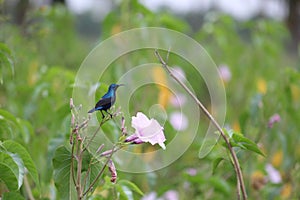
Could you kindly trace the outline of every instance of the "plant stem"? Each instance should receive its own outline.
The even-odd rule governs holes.
[[[247,196],[242,173],[239,163],[238,159],[229,141],[220,125],[217,122],[214,118],[200,101],[190,90],[183,82],[174,75],[167,64],[163,59],[158,52],[158,50],[155,50],[155,54],[156,56],[159,60],[163,67],[172,78],[179,83],[179,84],[192,98],[195,102],[209,119],[214,125],[217,128],[225,142],[228,147],[229,150],[232,157],[234,167],[238,181],[237,182],[238,192],[239,194],[240,189],[244,200],[246,200]],[[167,58],[169,54],[169,50],[168,53]]]
[[[24,177],[24,184],[26,192],[28,196],[28,199],[31,200],[35,200],[35,199],[32,193],[29,182],[28,181],[27,174],[25,174]]]
[[[76,152],[78,161],[77,164],[77,175],[76,186],[77,196],[78,200],[81,200],[83,195],[82,195],[81,178],[82,162],[82,156],[83,158],[82,149],[82,141],[80,140],[78,140],[77,153]]]
[[[70,165],[71,169],[71,174],[74,185],[76,186],[75,176],[74,171],[74,150],[75,144],[72,144],[71,157],[71,167]]]
[[[108,163],[111,159],[114,152],[115,146],[117,145],[114,145],[112,149],[112,153],[110,155],[107,159],[103,166],[99,172],[96,177],[90,185],[88,189],[83,193],[83,196],[87,194],[93,187],[103,173],[105,168],[106,168],[106,167]]]
[[[100,123],[98,127],[95,132],[94,132],[92,136],[88,142],[85,146],[82,151],[88,150],[87,149],[91,143],[93,139],[94,139],[96,135],[99,131],[102,125],[110,119],[111,118],[103,118]]]

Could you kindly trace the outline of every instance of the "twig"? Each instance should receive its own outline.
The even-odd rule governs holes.
[[[90,163],[86,173],[84,177],[83,184],[83,189],[87,188],[86,187],[87,181],[88,176],[90,175],[91,167],[91,163]]]
[[[109,120],[108,118],[105,119],[103,118],[100,123],[98,127],[95,132],[94,132],[92,136],[88,142],[85,146],[82,151],[85,151],[89,146],[95,137],[96,135],[99,131],[101,127],[105,122]]]
[[[107,159],[101,170],[100,170],[98,174],[91,184],[90,185],[88,189],[83,193],[83,197],[84,196],[91,190],[102,174],[103,174],[104,170],[108,164],[112,157],[113,153],[111,153],[109,157]],[[112,149],[112,152],[114,152],[115,144]]]
[[[82,176],[81,178],[82,162],[83,157],[82,150],[82,142],[81,140],[77,140],[78,144],[77,151],[76,155],[78,160],[77,167],[77,175],[76,186],[77,196],[78,200],[81,200],[83,196],[82,193],[83,190],[81,184],[81,180]]]
[[[95,137],[96,135],[99,131],[102,125],[107,122],[107,121],[111,119],[112,118],[109,118],[105,117],[107,118],[102,118],[102,119],[98,127],[95,132],[94,132],[92,136],[88,142],[84,147],[82,151],[85,151],[89,146]],[[116,116],[117,114],[118,113],[114,113],[113,116]]]
[[[73,182],[76,187],[75,175],[74,172],[74,149],[75,145],[73,144],[72,143],[71,157],[71,173]]]
[[[217,122],[214,118],[199,100],[190,90],[183,82],[174,75],[167,64],[163,59],[158,52],[158,50],[155,50],[155,54],[159,61],[170,76],[181,85],[186,92],[192,97],[195,102],[209,119],[214,125],[217,128],[225,142],[228,147],[229,150],[232,157],[234,168],[237,176],[238,182],[237,180],[238,194],[241,189],[241,192],[244,200],[246,200],[247,196],[245,187],[243,179],[242,171],[241,171],[238,159],[229,141],[220,125]],[[170,52],[170,51],[168,51],[167,59],[170,56],[168,56]]]

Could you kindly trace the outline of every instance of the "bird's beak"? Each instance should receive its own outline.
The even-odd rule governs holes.
[[[117,87],[124,86],[126,85],[124,84],[118,84]]]

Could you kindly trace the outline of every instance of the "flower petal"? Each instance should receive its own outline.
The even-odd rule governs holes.
[[[147,116],[140,112],[138,112],[135,118],[135,116],[132,117],[132,127],[136,129],[141,129],[139,128],[147,126],[150,124],[150,120],[147,117]]]
[[[149,126],[145,127],[142,129],[137,134],[141,137],[139,137],[142,141],[151,143],[153,145],[158,143],[164,150],[166,148],[163,142],[166,140],[165,135],[164,137],[163,129],[157,121],[153,119],[151,119],[151,123]]]
[[[139,112],[138,111],[137,115],[132,117],[132,127],[135,128],[135,133],[127,138],[126,141],[131,141],[135,143],[149,142],[153,145],[158,144],[164,149],[166,149],[165,145],[164,143],[166,139],[164,135],[163,128],[158,122],[154,119],[149,120],[143,113]]]

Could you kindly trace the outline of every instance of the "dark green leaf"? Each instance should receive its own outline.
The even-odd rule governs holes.
[[[16,134],[22,132],[23,128],[16,117],[7,111],[5,110],[0,109],[0,133],[1,131],[3,135],[0,136],[3,138],[13,138],[19,136]]]
[[[119,182],[118,180],[118,185],[126,186],[127,187],[133,191],[141,195],[144,195],[144,193],[133,183],[127,180],[120,180]]]
[[[233,139],[236,144],[238,144],[238,146],[244,149],[246,149],[254,152],[259,154],[263,156],[265,156],[258,147],[256,143],[255,143],[249,139],[245,137],[241,134],[237,133],[233,133],[232,139]]]
[[[120,198],[125,200],[129,200],[128,196],[124,190],[124,189],[125,188],[120,185],[116,185],[116,190],[118,191]]]
[[[13,115],[7,111],[0,109],[0,120],[5,120],[12,123],[16,125],[18,124],[17,120],[14,115]]]
[[[220,177],[211,177],[209,180],[209,182],[216,190],[221,192],[226,195],[229,195],[231,190],[230,191],[230,187],[228,183]]]
[[[14,67],[12,59],[12,55],[10,50],[5,44],[0,42],[0,81],[1,85],[3,82],[3,78],[9,74],[12,76],[14,75]],[[7,68],[10,68],[8,71]],[[9,73],[6,72],[9,71]]]
[[[72,179],[70,171],[71,167],[71,152],[63,146],[59,147],[58,147],[54,155],[53,161],[53,176],[56,187],[58,191],[59,197],[62,199],[77,199],[76,195],[75,186]]]
[[[38,186],[39,187],[40,187],[39,182],[38,173],[35,165],[30,155],[26,149],[21,145],[18,143],[11,140],[8,140],[2,143],[3,147],[5,147],[7,151],[17,154],[22,160],[22,161],[27,169],[33,180]]]
[[[10,190],[18,190],[20,187],[22,183],[23,179],[21,181],[19,178],[19,168],[17,164],[16,164],[14,160],[8,153],[4,152],[0,152],[0,178],[6,185]]]
[[[214,161],[213,159],[213,165],[212,174],[214,174],[216,169],[222,160],[224,160],[224,158],[220,157],[218,159],[217,157]]]
[[[22,196],[21,195],[20,193],[16,192],[7,192],[3,194],[2,199],[3,200],[24,200],[26,199]]]

